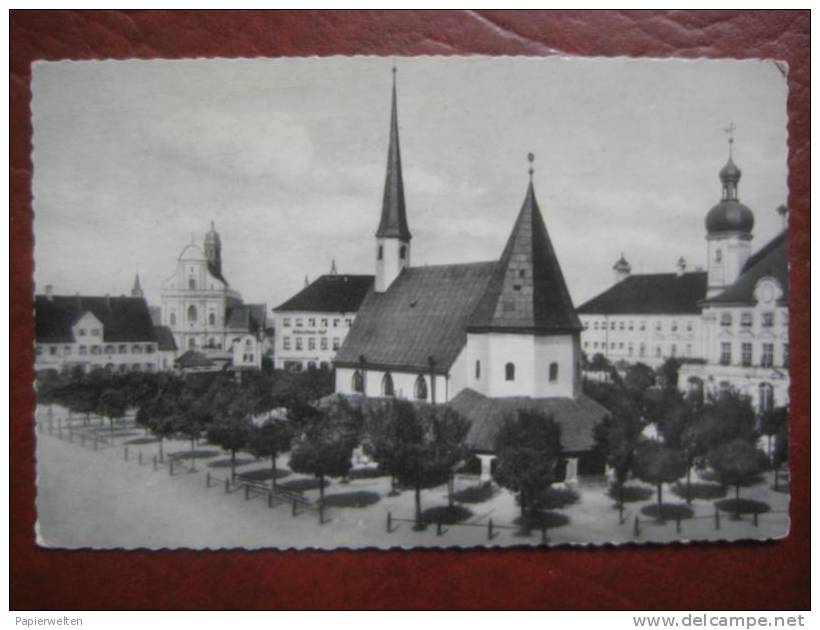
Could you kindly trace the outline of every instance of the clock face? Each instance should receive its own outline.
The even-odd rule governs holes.
[[[780,296],[780,291],[778,286],[770,280],[764,280],[758,284],[755,292],[758,302],[769,304],[775,300]]]

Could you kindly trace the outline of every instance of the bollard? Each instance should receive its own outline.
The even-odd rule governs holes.
[[[273,507],[273,493],[271,490],[268,494],[268,507],[269,509]]]
[[[387,520],[386,529],[387,533],[392,533],[392,516],[391,512],[388,511],[387,516]]]
[[[246,502],[249,498],[250,488],[251,487],[247,484],[245,484],[244,489],[245,493],[245,498]]]
[[[225,480],[225,493],[228,493],[230,489],[230,481],[227,477]]]
[[[440,517],[437,521],[436,530],[436,535],[440,537],[443,533],[442,528],[442,523]]]
[[[547,529],[545,526],[541,528],[541,541],[542,545],[548,545]]]
[[[640,537],[640,528],[639,519],[636,515],[634,522],[634,526],[633,533],[636,538]]]
[[[681,532],[681,519],[680,514],[676,514],[676,533],[680,534]]]
[[[715,511],[715,527],[718,531],[720,528],[720,513],[718,508],[716,508]]]
[[[757,511],[754,511],[753,514],[753,523],[756,528],[758,525],[758,515]]]
[[[487,532],[488,540],[492,540],[494,536],[493,531],[493,523],[491,518],[488,522],[488,530]]]
[[[153,470],[156,471],[158,462],[157,461],[157,457],[155,454],[153,457]]]
[[[297,515],[297,503],[295,499],[293,499],[292,504],[292,517],[298,516]]]
[[[124,457],[125,461],[128,461],[129,457],[129,453],[128,446],[125,446],[124,449]]]
[[[211,483],[210,482],[210,472],[208,471],[206,471],[206,488],[210,488]]]

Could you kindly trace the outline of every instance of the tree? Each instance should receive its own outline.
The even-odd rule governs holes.
[[[611,413],[604,420],[595,427],[594,434],[597,450],[605,456],[607,464],[613,469],[618,490],[618,504],[623,506],[623,488],[632,469],[636,447],[640,439],[644,426],[635,407],[628,398],[622,397],[618,404],[613,404],[610,408]]]
[[[195,442],[213,421],[213,417],[207,406],[198,399],[193,392],[184,388],[179,397],[175,412],[171,420],[174,432],[180,434],[190,439],[191,447],[190,471],[195,471]]]
[[[290,449],[293,438],[293,429],[286,420],[270,418],[261,425],[252,427],[249,433],[247,442],[250,452],[258,457],[271,457],[272,488],[276,489],[276,460],[278,455]]]
[[[252,401],[239,395],[229,404],[227,409],[218,416],[207,428],[206,433],[207,439],[210,443],[218,445],[225,450],[229,451],[231,455],[231,480],[234,481],[236,477],[236,452],[246,446],[253,426],[250,418]]]
[[[627,370],[623,382],[625,389],[634,395],[640,396],[649,388],[655,385],[656,380],[654,370],[646,364],[640,362],[630,366]]]
[[[517,493],[523,521],[527,518],[528,510],[535,506],[539,498],[558,478],[559,467],[563,459],[560,437],[560,427],[551,416],[535,410],[519,410],[514,418],[506,418],[495,440],[496,466],[494,477],[497,483]]]
[[[656,486],[658,503],[658,518],[662,520],[662,484],[675,482],[685,473],[686,461],[684,455],[681,451],[665,447],[662,443],[654,440],[646,440],[638,445],[635,461],[635,472],[642,481]]]
[[[54,370],[45,370],[38,373],[36,377],[36,383],[37,405],[46,405],[48,408],[48,416],[51,417],[52,413],[52,405],[56,403],[58,404],[62,401],[62,397],[64,386],[64,381],[60,374]]]
[[[774,437],[778,434],[782,427],[788,423],[788,408],[784,406],[768,410],[761,415],[760,420],[760,432],[767,437],[767,453],[770,459],[774,459],[772,449]]]
[[[769,462],[766,454],[742,438],[738,438],[725,444],[718,446],[711,450],[708,456],[709,464],[720,480],[725,485],[735,486],[735,497],[736,507],[739,511],[740,486],[750,481],[757,475],[767,469]]]
[[[158,440],[158,453],[160,462],[164,461],[163,443],[164,439],[171,436],[175,430],[175,420],[180,411],[178,407],[179,386],[178,382],[169,381],[152,399],[143,403],[138,409],[135,420],[139,424],[147,428]]]
[[[352,453],[358,439],[351,420],[353,412],[349,404],[342,398],[337,398],[333,403],[312,416],[293,446],[290,459],[290,466],[293,471],[314,475],[319,481],[320,503],[324,502],[325,477],[342,477],[348,474],[352,466]]]
[[[662,386],[666,389],[677,389],[679,377],[680,361],[674,357],[668,357],[658,370],[658,374],[662,382]]]
[[[124,393],[120,390],[110,388],[103,391],[99,397],[98,401],[97,410],[100,416],[109,418],[111,430],[114,431],[114,420],[124,417],[127,405],[127,399]]]

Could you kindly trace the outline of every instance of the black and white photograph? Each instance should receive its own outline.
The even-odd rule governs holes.
[[[536,547],[781,539],[789,534],[789,369],[787,127],[787,66],[775,60],[440,56],[332,57],[35,62],[32,69],[37,541],[41,547],[71,549],[340,549]]]

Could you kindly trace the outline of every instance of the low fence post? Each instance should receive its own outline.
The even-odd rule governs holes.
[[[634,537],[639,538],[640,536],[640,525],[638,516],[636,516],[634,520],[634,526],[633,531]]]
[[[387,514],[387,518],[386,529],[387,533],[392,533],[392,514],[389,510]]]
[[[297,503],[296,499],[292,499],[292,517],[296,517],[298,512],[297,511]]]
[[[681,532],[681,518],[680,514],[676,514],[676,533],[680,534]]]
[[[250,489],[250,485],[246,484],[245,483],[244,488],[245,499],[246,501],[249,499]]]
[[[206,488],[210,488],[211,482],[210,476],[210,472],[208,471],[206,471]]]
[[[442,523],[440,517],[437,521],[436,528],[436,535],[440,537],[443,533],[442,528]]]
[[[488,540],[492,540],[494,536],[493,529],[493,523],[492,519],[489,519],[488,524],[488,528],[487,532]]]
[[[718,508],[715,508],[715,526],[716,530],[720,530],[720,513]]]

